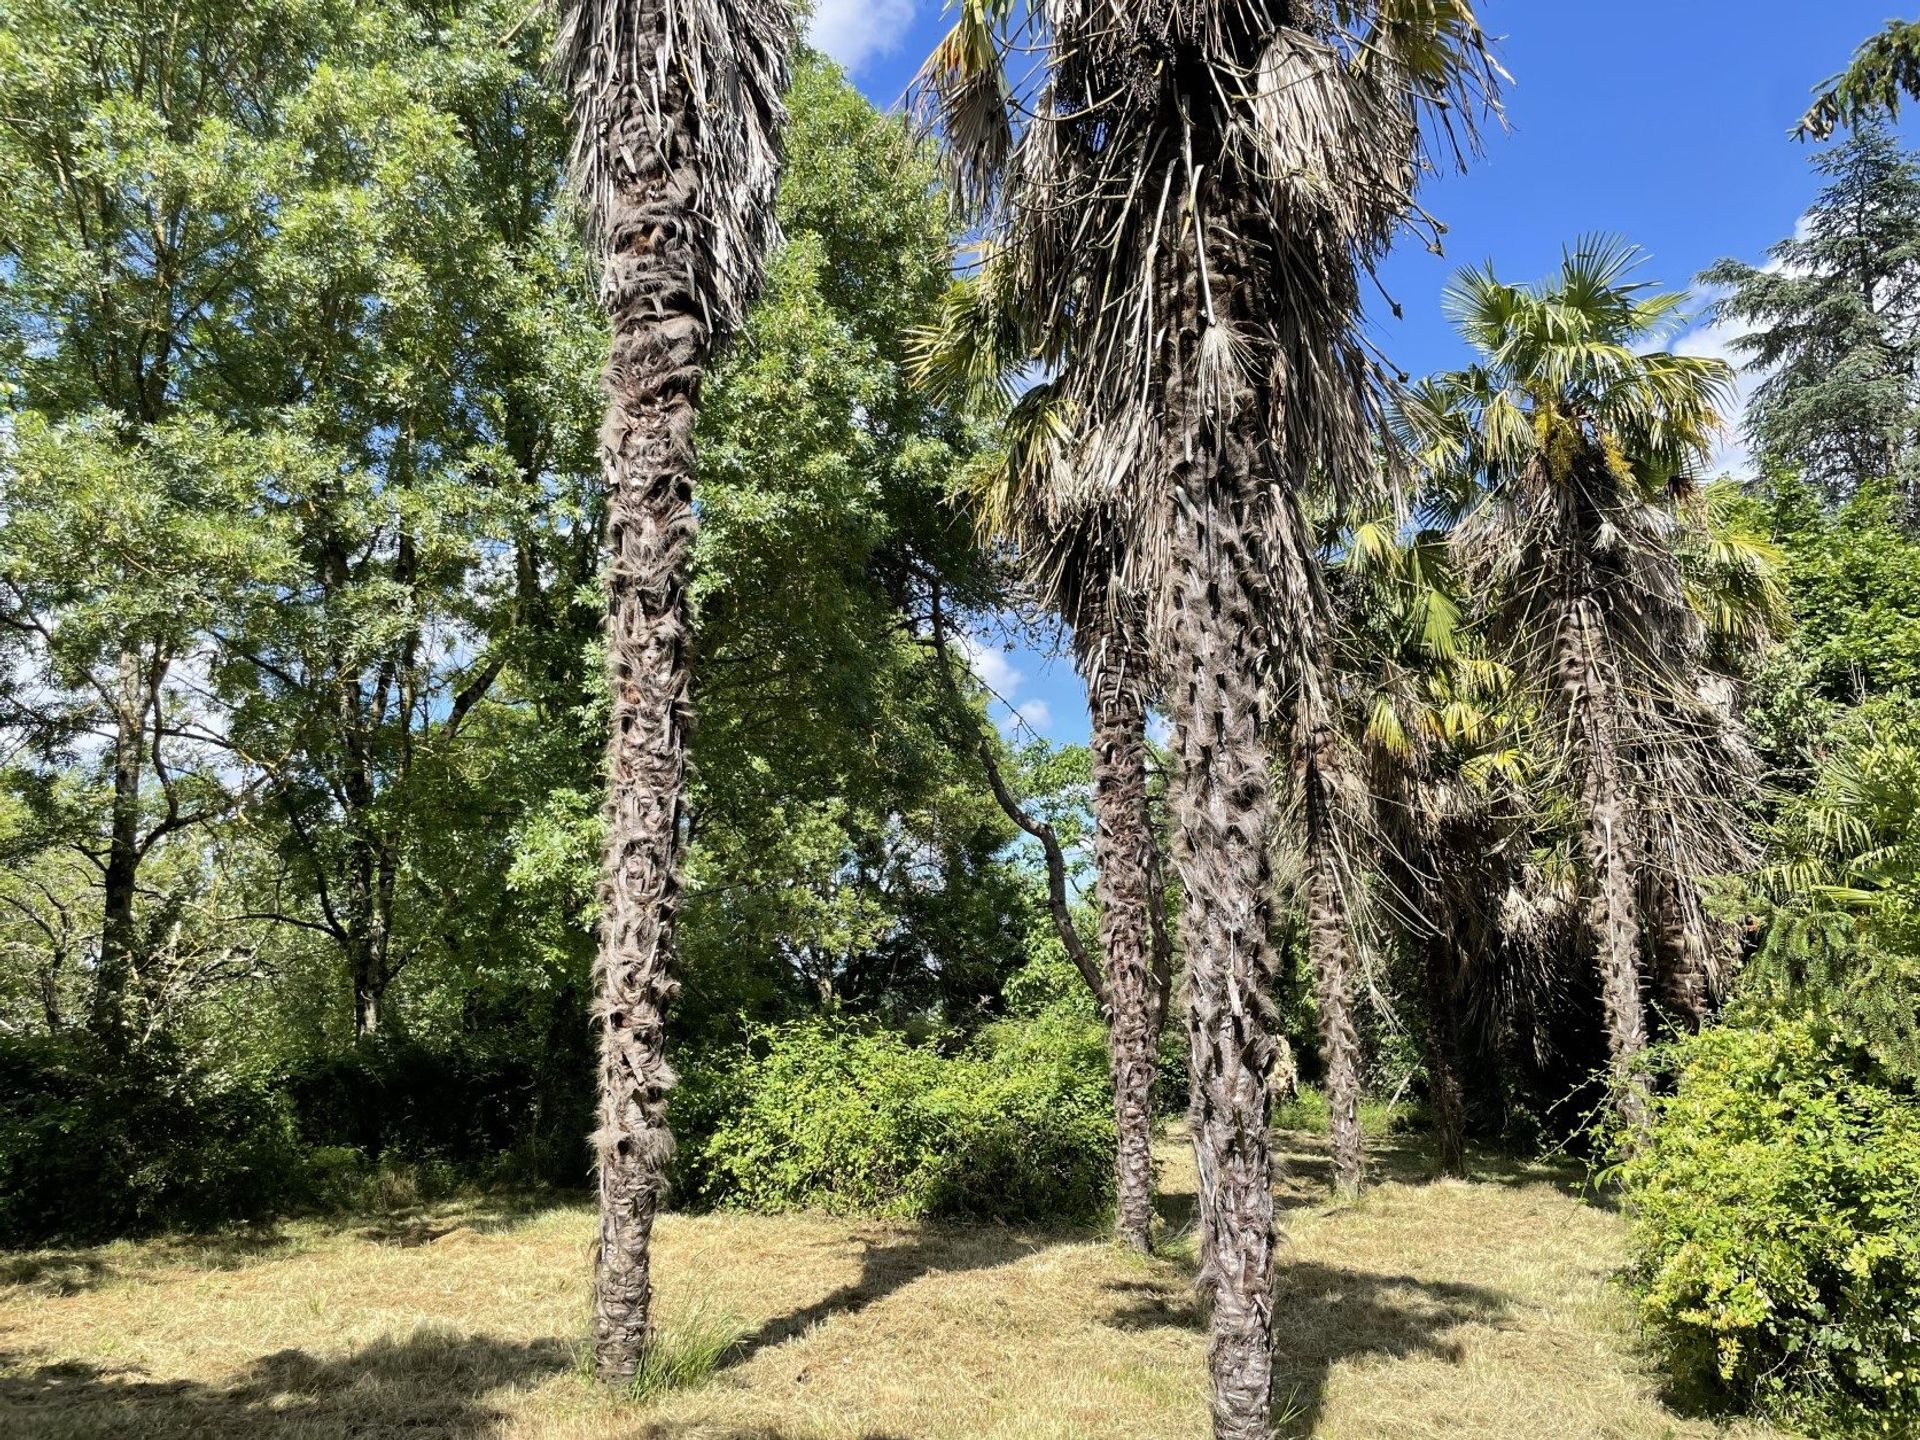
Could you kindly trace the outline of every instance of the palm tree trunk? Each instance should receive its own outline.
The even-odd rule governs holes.
[[[1359,1037],[1354,1021],[1354,966],[1349,917],[1337,874],[1325,849],[1316,844],[1308,859],[1307,916],[1311,960],[1314,968],[1330,1119],[1330,1138],[1335,1193],[1345,1199],[1357,1196],[1364,1181],[1364,1143],[1359,1118],[1359,1103],[1362,1086]]]
[[[1292,597],[1297,641],[1289,664],[1299,691],[1296,698],[1297,752],[1305,853],[1305,894],[1309,957],[1314,971],[1322,1041],[1335,1194],[1347,1199],[1358,1195],[1364,1180],[1364,1142],[1358,1114],[1362,1082],[1359,1037],[1354,1018],[1355,957],[1352,920],[1342,871],[1341,758],[1327,658],[1330,652],[1324,592],[1318,582],[1317,561],[1295,499],[1289,494],[1276,514],[1276,554],[1282,557]]]
[[[1442,1175],[1461,1176],[1465,1175],[1463,1090],[1459,1070],[1459,1019],[1453,946],[1447,935],[1433,934],[1424,938],[1425,982],[1427,1006],[1426,1063],[1439,1170]]]
[[[661,0],[562,0],[557,52],[572,103],[576,169],[603,252],[602,297],[613,334],[604,380],[610,401],[600,435],[608,502],[608,647],[611,725],[597,1000],[601,1057],[600,1124],[594,1136],[601,1198],[594,1295],[596,1373],[603,1383],[623,1384],[634,1376],[650,1336],[650,1240],[672,1150],[665,1105],[674,1079],[664,1054],[682,855],[690,704],[688,574],[696,525],[694,425],[701,385],[716,348],[744,323],[778,230],[774,207],[792,30],[789,7],[764,0],[672,4]]]
[[[1599,958],[1602,1003],[1608,1029],[1612,1081],[1620,1118],[1634,1131],[1643,1127],[1647,1118],[1647,1081],[1633,1066],[1647,1042],[1640,974],[1641,928],[1636,906],[1630,820],[1614,739],[1609,732],[1591,737],[1581,838],[1594,885],[1588,916]]]
[[[1590,874],[1589,927],[1596,945],[1616,1110],[1632,1132],[1645,1126],[1648,1099],[1645,1080],[1633,1064],[1648,1042],[1639,968],[1642,936],[1637,900],[1638,869],[1629,794],[1619,751],[1617,718],[1600,663],[1603,630],[1591,601],[1576,600],[1563,627],[1559,669],[1581,751],[1581,841]]]
[[[1661,1000],[1690,1031],[1697,1031],[1705,1023],[1713,991],[1713,973],[1708,954],[1712,928],[1689,881],[1670,873],[1666,866],[1648,868],[1659,872],[1647,877],[1652,894],[1645,908],[1652,917],[1652,949]]]
[[[1202,1286],[1212,1302],[1210,1365],[1216,1440],[1266,1440],[1270,1433],[1274,1213],[1268,1125],[1268,1088],[1277,1028],[1268,940],[1271,894],[1269,847],[1276,817],[1270,774],[1273,751],[1258,678],[1265,668],[1264,633],[1245,575],[1248,545],[1240,516],[1223,505],[1218,462],[1195,443],[1181,464],[1174,500],[1172,580],[1163,627],[1169,706],[1181,771],[1174,798],[1176,856],[1186,901],[1183,942],[1188,961],[1187,1018],[1191,1056],[1189,1116],[1199,1181]]]
[[[604,291],[615,335],[605,378],[611,399],[600,440],[609,498],[608,640],[612,706],[600,951],[601,1099],[597,1146],[600,1216],[595,1283],[595,1366],[604,1383],[630,1382],[650,1337],[650,1239],[672,1151],[665,1104],[674,1078],[665,1056],[665,1013],[677,986],[671,975],[679,891],[690,710],[688,568],[695,531],[695,406],[710,347],[710,331],[691,280],[697,255],[685,206],[700,178],[681,151],[637,123],[627,151],[637,168],[614,200]]]
[[[1155,845],[1148,797],[1145,674],[1140,658],[1118,643],[1118,626],[1101,626],[1086,618],[1075,632],[1087,684],[1092,723],[1091,746],[1095,850],[1116,1126],[1116,1232],[1141,1252],[1150,1252],[1154,1177],[1151,1147],[1159,1001],[1153,966],[1154,924],[1151,906]]]
[[[1351,919],[1339,870],[1333,798],[1327,782],[1334,763],[1332,727],[1320,724],[1309,727],[1302,743],[1306,861],[1306,894],[1309,953],[1315,976],[1329,1110],[1334,1189],[1343,1199],[1357,1196],[1363,1183],[1364,1154],[1358,1107],[1362,1085],[1359,1036],[1353,1019],[1355,971]],[[1318,684],[1308,684],[1302,705],[1318,694]]]
[[[600,1380],[621,1384],[631,1379],[650,1335],[650,1237],[672,1150],[665,1101],[674,1078],[665,1058],[665,1014],[676,987],[671,974],[677,908],[689,713],[687,561],[694,533],[691,389],[677,381],[664,349],[645,355],[657,363],[623,368],[616,340],[616,400],[603,438],[610,490],[610,659],[613,683],[607,842],[603,880],[600,958],[601,1104],[598,1134],[600,1221],[595,1293],[595,1360]]]

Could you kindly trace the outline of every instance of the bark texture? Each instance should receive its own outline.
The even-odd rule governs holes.
[[[1581,844],[1590,875],[1588,925],[1596,947],[1603,1010],[1608,1030],[1611,1078],[1617,1111],[1632,1132],[1645,1126],[1648,1100],[1645,1077],[1635,1067],[1635,1059],[1648,1045],[1640,969],[1642,934],[1637,899],[1638,866],[1629,788],[1624,777],[1616,712],[1609,700],[1615,688],[1607,682],[1603,634],[1591,601],[1582,597],[1570,604],[1559,656],[1561,679],[1576,728],[1575,744],[1581,784]]]
[[[605,378],[610,403],[600,436],[609,496],[608,618],[611,718],[599,974],[601,1110],[595,1135],[601,1205],[594,1298],[595,1370],[603,1383],[629,1382],[650,1338],[650,1239],[672,1149],[665,1104],[674,1078],[665,1053],[666,1012],[676,988],[671,972],[679,893],[690,709],[688,567],[695,530],[695,412],[703,378],[717,348],[742,321],[777,233],[772,209],[791,25],[786,7],[761,0],[575,0],[564,5],[558,54],[574,107],[577,173],[603,252],[602,297],[614,332]]]
[[[1205,454],[1196,445],[1183,465],[1175,497],[1177,542],[1165,637],[1167,695],[1181,770],[1174,798],[1177,861],[1186,896],[1187,1018],[1191,1056],[1189,1115],[1199,1181],[1202,1286],[1213,1304],[1209,1348],[1215,1434],[1221,1440],[1264,1440],[1270,1434],[1272,1301],[1275,1239],[1267,1088],[1277,1032],[1268,937],[1272,883],[1269,854],[1277,807],[1270,787],[1273,750],[1258,679],[1266,671],[1265,632],[1246,581],[1250,543]]]
[[[134,908],[141,857],[140,812],[143,760],[147,730],[146,672],[140,652],[130,646],[120,653],[116,667],[112,803],[108,852],[103,877],[103,910],[99,954],[92,1001],[93,1029],[107,1035],[126,1026],[126,991],[132,977],[137,936]]]
[[[665,1055],[665,1013],[676,988],[671,972],[677,905],[689,720],[687,565],[695,530],[693,424],[700,365],[705,362],[705,325],[685,308],[656,320],[617,328],[608,384],[615,398],[601,439],[610,491],[609,656],[612,675],[612,726],[600,968],[601,1109],[598,1135],[600,1222],[595,1295],[595,1358],[600,1379],[617,1384],[631,1379],[650,1333],[650,1239],[672,1150],[665,1103],[674,1078]],[[662,244],[644,258],[671,261],[671,246]]]
[[[1459,999],[1457,989],[1457,969],[1451,941],[1443,935],[1428,935],[1423,941],[1427,1008],[1426,1063],[1439,1170],[1442,1175],[1465,1176],[1464,1135],[1464,1100],[1459,1068]]]
[[[1154,898],[1155,846],[1148,792],[1145,659],[1121,643],[1117,628],[1083,622],[1076,630],[1076,646],[1089,694],[1095,850],[1116,1126],[1116,1233],[1143,1253],[1151,1250],[1154,1178],[1151,1145],[1156,1054],[1164,1000],[1156,971]]]
[[[1362,1083],[1359,1036],[1354,1019],[1355,959],[1351,921],[1339,866],[1336,801],[1327,781],[1337,762],[1333,754],[1334,738],[1330,725],[1313,725],[1302,738],[1303,802],[1305,817],[1307,930],[1316,987],[1329,1108],[1334,1190],[1345,1199],[1358,1195],[1363,1183],[1364,1144],[1358,1115]]]
[[[1345,1199],[1358,1195],[1364,1180],[1364,1143],[1358,1115],[1362,1084],[1360,1040],[1354,1016],[1357,955],[1347,881],[1355,818],[1349,808],[1356,786],[1347,768],[1330,665],[1332,651],[1330,609],[1319,560],[1296,493],[1290,489],[1269,498],[1270,583],[1275,587],[1288,628],[1279,651],[1293,689],[1292,760],[1301,864],[1301,902],[1305,912],[1309,959],[1315,979],[1330,1122],[1334,1190]]]

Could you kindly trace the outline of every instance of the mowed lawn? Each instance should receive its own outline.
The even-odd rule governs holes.
[[[704,1381],[638,1402],[598,1394],[581,1368],[592,1213],[577,1205],[521,1214],[459,1205],[347,1224],[297,1223],[260,1235],[0,1255],[0,1434],[11,1440],[117,1436],[152,1440],[337,1440],[341,1437],[740,1440],[1064,1440],[1068,1437],[1198,1440],[1207,1434],[1202,1320],[1192,1300],[1192,1173],[1177,1137],[1161,1146],[1170,1253],[1149,1261],[1083,1232],[872,1223],[821,1216],[666,1216],[657,1235],[656,1272],[669,1354],[730,1340],[727,1355]],[[1290,1131],[1277,1347],[1280,1434],[1346,1440],[1484,1436],[1515,1440],[1649,1440],[1716,1435],[1753,1440],[1779,1432],[1671,1414],[1636,1344],[1629,1305],[1609,1279],[1621,1262],[1622,1222],[1555,1170],[1488,1161],[1478,1182],[1424,1183],[1418,1154],[1383,1146],[1377,1186],[1356,1206],[1328,1204],[1319,1139]]]

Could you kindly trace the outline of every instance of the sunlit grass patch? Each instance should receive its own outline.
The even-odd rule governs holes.
[[[1161,1143],[1161,1253],[1146,1258],[1087,1228],[881,1222],[813,1214],[663,1214],[655,1231],[658,1340],[633,1388],[611,1393],[587,1379],[588,1289],[595,1224],[591,1207],[574,1204],[514,1215],[443,1203],[348,1224],[290,1222],[276,1243],[230,1251],[198,1240],[146,1241],[25,1257],[0,1282],[0,1432],[10,1440],[315,1440],[336,1435],[466,1437],[503,1440],[1207,1440],[1206,1309],[1198,1290],[1192,1165],[1178,1131]],[[1310,1132],[1283,1131],[1276,1297],[1276,1427],[1285,1440],[1439,1440],[1443,1437],[1550,1436],[1557,1440],[1782,1440],[1764,1427],[1719,1428],[1663,1406],[1659,1379],[1636,1346],[1628,1300],[1609,1280],[1623,1262],[1621,1217],[1585,1202],[1554,1168],[1475,1157],[1477,1180],[1427,1183],[1432,1159],[1404,1136],[1375,1143],[1373,1193],[1358,1207],[1328,1204],[1326,1142]]]

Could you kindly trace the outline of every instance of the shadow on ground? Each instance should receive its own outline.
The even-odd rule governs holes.
[[[523,1342],[426,1329],[405,1340],[385,1339],[345,1357],[321,1359],[297,1349],[260,1357],[239,1379],[227,1384],[155,1379],[140,1370],[77,1362],[47,1363],[28,1355],[0,1353],[0,1430],[11,1440],[309,1440],[338,1435],[364,1440],[484,1440],[501,1432],[506,1415],[494,1398],[498,1392],[533,1386],[575,1365],[575,1347],[557,1338]],[[1085,1233],[1018,1232],[990,1226],[903,1230],[867,1241],[857,1278],[806,1307],[772,1318],[732,1348],[722,1365],[734,1366],[834,1319],[859,1313],[925,1277],[1014,1264],[1054,1244],[1086,1238]],[[793,1440],[781,1430],[748,1426],[687,1425],[649,1417],[636,1407],[630,1432],[634,1440]],[[15,1265],[14,1281],[48,1283],[55,1267],[69,1267],[78,1284],[108,1268],[92,1256],[48,1254]],[[406,1245],[432,1240],[444,1222],[424,1222],[418,1231],[383,1225],[376,1242]],[[875,1431],[860,1440],[901,1440]]]
[[[936,1273],[949,1274],[1014,1264],[1055,1244],[1087,1239],[1086,1234],[1055,1234],[1017,1232],[990,1226],[970,1227],[929,1226],[878,1241],[866,1241],[859,1277],[819,1300],[787,1314],[772,1318],[729,1350],[725,1365],[739,1365],[765,1350],[803,1336],[816,1327],[837,1318],[857,1314],[920,1279]]]
[[[507,1416],[490,1398],[500,1391],[535,1385],[575,1365],[573,1348],[557,1339],[511,1342],[492,1337],[462,1337],[424,1331],[405,1341],[384,1340],[346,1357],[325,1361],[294,1349],[256,1360],[244,1378],[228,1386],[149,1379],[139,1372],[70,1362],[35,1366],[27,1357],[0,1352],[0,1430],[11,1440],[330,1440],[486,1440],[501,1433]],[[759,1425],[651,1419],[636,1405],[621,1433],[635,1440],[801,1440],[801,1433]],[[905,1440],[896,1434],[864,1432],[858,1440]]]
[[[36,1365],[30,1357],[0,1354],[0,1427],[13,1440],[252,1440],[309,1440],[316,1436],[413,1437],[417,1440],[473,1440],[496,1433],[502,1415],[487,1399],[502,1388],[534,1384],[572,1364],[570,1348],[559,1340],[512,1342],[490,1337],[466,1337],[425,1330],[404,1341],[385,1339],[344,1357],[322,1360],[296,1349],[263,1356],[235,1383],[217,1386],[188,1381],[154,1381],[140,1372],[72,1362]]]
[[[1275,1431],[1280,1440],[1304,1440],[1314,1434],[1324,1409],[1329,1376],[1339,1361],[1371,1356],[1398,1358],[1424,1356],[1460,1364],[1464,1353],[1454,1334],[1462,1325],[1497,1323],[1512,1315],[1513,1301],[1496,1289],[1292,1260],[1282,1249],[1275,1279]],[[1194,1266],[1181,1265],[1190,1283],[1183,1289],[1152,1281],[1115,1282],[1107,1290],[1118,1302],[1105,1321],[1123,1330],[1174,1328],[1206,1333],[1206,1312],[1190,1282]],[[1288,1131],[1274,1136],[1282,1177],[1275,1199],[1278,1212],[1337,1207],[1324,1137]],[[1471,1181],[1513,1186],[1542,1184],[1591,1200],[1585,1169],[1576,1163],[1525,1162],[1477,1151],[1468,1158]],[[1425,1184],[1436,1179],[1432,1148],[1413,1138],[1385,1137],[1368,1145],[1368,1183]],[[1162,1191],[1155,1197],[1169,1247],[1177,1256],[1186,1248],[1177,1242],[1195,1227],[1197,1198],[1190,1192]]]
[[[1329,1377],[1339,1361],[1369,1356],[1396,1358],[1427,1356],[1458,1364],[1465,1354],[1451,1333],[1467,1323],[1494,1323],[1511,1314],[1511,1301],[1500,1292],[1477,1286],[1283,1260],[1276,1279],[1274,1377],[1276,1434],[1289,1440],[1303,1440],[1314,1433],[1323,1410]],[[1207,1323],[1204,1308],[1190,1289],[1173,1295],[1162,1285],[1142,1280],[1110,1284],[1107,1291],[1121,1302],[1105,1317],[1108,1324],[1127,1330],[1181,1329],[1204,1333]]]
[[[312,1217],[289,1224],[267,1223],[142,1241],[136,1250],[114,1245],[79,1245],[0,1253],[0,1286],[14,1286],[54,1296],[77,1294],[117,1282],[135,1282],[179,1266],[212,1271],[234,1270],[289,1254],[310,1244],[344,1236],[374,1244],[410,1248],[430,1244],[460,1230],[486,1235],[510,1233],[552,1207],[580,1199],[557,1191],[509,1195],[437,1205],[414,1205],[371,1214],[361,1213]]]

